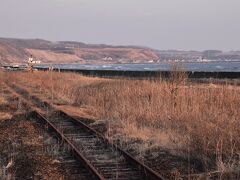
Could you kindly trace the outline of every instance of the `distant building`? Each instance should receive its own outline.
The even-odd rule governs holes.
[[[33,64],[40,64],[42,62],[39,60],[35,61],[32,61]]]
[[[112,61],[114,59],[111,57],[104,57],[103,60],[108,61]]]
[[[28,60],[28,64],[40,64],[42,62],[39,60],[34,60],[32,56],[33,55],[31,55]]]

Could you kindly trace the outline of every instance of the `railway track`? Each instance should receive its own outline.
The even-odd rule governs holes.
[[[71,152],[77,160],[81,162],[89,171],[95,179],[111,179],[126,180],[130,179],[135,180],[147,179],[156,180],[160,180],[164,179],[161,175],[151,169],[111,142],[103,136],[90,127],[85,123],[79,119],[72,117],[65,112],[59,110],[52,105],[47,102],[43,101],[37,97],[31,94],[27,91],[14,84],[9,84],[7,85],[23,98],[26,99],[34,104],[33,110],[30,114],[31,117],[40,121],[52,132],[57,135],[59,139],[60,139],[67,144]]]
[[[45,145],[46,151],[54,151],[54,156],[56,160],[60,167],[66,171],[67,173],[65,177],[66,179],[73,180],[79,179],[84,180],[89,180],[96,179],[86,167],[81,163],[73,156],[72,157],[72,153],[68,151],[69,147],[63,144],[59,143],[57,138],[53,135],[56,135],[51,133],[45,131],[41,132],[42,139],[46,139]],[[44,124],[38,119],[34,117],[32,113],[31,113],[29,118],[36,125],[44,130]]]
[[[55,134],[46,131],[43,123],[32,116],[32,113],[24,115],[23,116],[23,111],[21,115],[21,113],[16,116],[17,119],[22,119],[21,116],[23,117],[32,123],[34,127],[38,130],[39,136],[43,140],[44,148],[36,149],[35,148],[35,153],[38,155],[43,155],[51,156],[53,160],[54,159],[51,163],[55,164],[56,163],[63,172],[59,172],[66,178],[64,179],[74,180],[78,179],[85,180],[90,180],[94,179],[94,176],[80,163],[72,155],[68,150],[68,148],[66,145],[59,143],[59,141]],[[14,104],[16,105],[21,107],[19,108],[24,110],[29,109],[29,105],[24,101],[21,99],[14,93],[5,86],[1,88],[0,93],[4,94],[5,98],[8,98],[8,101],[11,105],[12,110],[8,109],[7,112],[16,110]],[[37,179],[43,177],[38,172],[34,172],[34,179],[37,178]],[[27,115],[29,117],[24,117]]]

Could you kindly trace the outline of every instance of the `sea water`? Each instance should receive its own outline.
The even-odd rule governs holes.
[[[91,65],[93,64],[75,64],[77,63],[71,64],[54,64],[40,65],[36,67],[40,67],[47,68],[51,66],[58,69],[64,69],[85,70],[108,70],[129,71],[166,71],[171,70],[172,64],[173,63],[166,62],[163,62],[159,63],[152,63],[130,64],[97,64]],[[195,62],[181,63],[181,68],[182,68],[187,71],[195,71],[216,72],[240,72],[240,61],[221,61],[217,62]]]

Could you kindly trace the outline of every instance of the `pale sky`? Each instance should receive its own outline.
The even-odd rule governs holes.
[[[163,50],[169,49],[188,50],[202,50],[209,49],[232,50],[240,50],[240,0],[0,0],[0,37],[29,38],[40,38],[53,41],[66,40],[79,41],[87,43],[97,43],[119,45],[141,45]]]

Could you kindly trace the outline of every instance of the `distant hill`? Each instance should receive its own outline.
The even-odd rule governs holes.
[[[24,60],[28,56],[27,52],[26,52],[21,48],[17,48],[13,46],[10,45],[10,44],[3,42],[0,41],[0,63],[6,63],[19,62]]]
[[[157,61],[159,57],[155,51],[149,48],[134,46],[118,46],[102,45],[87,44],[79,42],[64,41],[58,42],[53,42],[40,39],[22,39],[4,38],[0,38],[0,63],[9,63],[13,62],[22,63],[26,62],[28,57],[31,55],[33,55],[35,59],[40,60],[45,63],[69,63],[73,62],[84,63],[105,63],[128,62],[145,62],[149,60]]]
[[[236,51],[224,52],[217,50],[207,50],[202,52],[198,51],[188,51],[166,50],[155,50],[150,48],[137,46],[114,46],[102,44],[86,44],[81,42],[67,41],[52,42],[50,41],[39,39],[24,39],[4,38],[0,38],[0,64],[9,63],[26,63],[29,56],[32,55],[36,60],[40,60],[44,63],[86,63],[90,64],[101,63],[140,63],[175,60],[184,61],[215,60],[240,60],[240,51]]]

